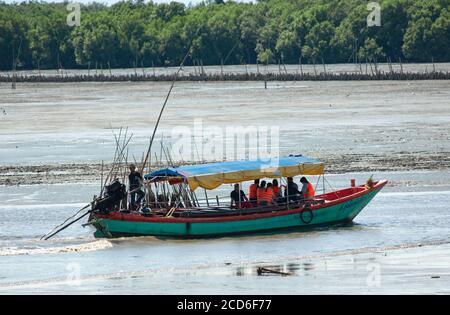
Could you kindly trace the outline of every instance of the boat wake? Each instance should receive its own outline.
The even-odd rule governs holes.
[[[99,240],[91,242],[82,244],[64,246],[50,247],[37,247],[39,246],[21,248],[17,247],[6,247],[0,248],[0,256],[8,256],[29,255],[48,254],[71,253],[86,252],[102,250],[113,247],[112,243],[106,240]]]

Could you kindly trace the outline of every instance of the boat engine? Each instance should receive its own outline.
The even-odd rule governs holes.
[[[120,204],[121,200],[127,196],[126,186],[117,179],[110,184],[105,187],[104,196],[96,200],[93,205],[92,210],[97,211],[104,213],[108,213],[116,208],[120,209]]]

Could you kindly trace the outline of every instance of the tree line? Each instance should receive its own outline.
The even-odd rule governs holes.
[[[260,0],[254,3],[237,3],[232,1],[210,0],[191,7],[177,2],[162,4],[134,0],[121,2],[108,6],[96,3],[81,6],[81,25],[74,27],[67,26],[67,3],[44,3],[33,1],[9,4],[0,1],[0,70],[12,69],[99,68],[170,66],[178,65],[190,46],[188,64],[199,62],[205,65],[270,63],[325,63],[405,61],[414,62],[439,62],[450,61],[450,0],[380,0],[381,11],[381,26],[367,26],[368,0]]]

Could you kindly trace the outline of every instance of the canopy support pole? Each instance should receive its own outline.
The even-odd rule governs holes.
[[[239,197],[238,204],[240,210],[242,206],[241,205],[241,183],[238,183],[239,188],[239,192],[238,199]]]
[[[317,182],[315,186],[315,191],[317,191],[318,186],[320,182],[322,174],[321,176],[320,174],[317,180]]]
[[[204,189],[205,194],[206,202],[208,209],[210,207],[209,203],[208,194],[207,196],[207,191],[208,190]]]
[[[289,206],[290,201],[289,188],[288,189],[289,185],[288,180],[286,182],[286,194],[287,198],[286,196],[287,200],[286,199],[287,203],[287,209],[288,211],[290,207]]]

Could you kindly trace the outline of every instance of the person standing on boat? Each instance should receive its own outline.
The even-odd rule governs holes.
[[[307,177],[303,177],[300,179],[300,183],[302,183],[302,189],[300,193],[300,196],[301,200],[305,200],[312,199],[315,195],[315,191],[313,185],[305,178]]]
[[[130,173],[128,177],[129,179],[130,204],[129,206],[130,210],[135,210],[137,205],[139,205],[142,200],[145,196],[145,194],[141,189],[143,181],[142,175],[137,171],[136,170],[136,166],[133,164],[129,165]],[[136,199],[136,195],[138,196],[137,201]]]
[[[230,193],[231,201],[231,207],[235,206],[238,208],[247,207],[248,205],[248,199],[244,192],[241,189],[240,191],[240,186],[239,184],[235,184],[234,186],[234,190]]]
[[[253,185],[252,183],[249,187],[249,200],[252,204],[254,206],[258,205],[257,204],[257,192],[260,182],[260,180],[259,179],[255,179]]]

